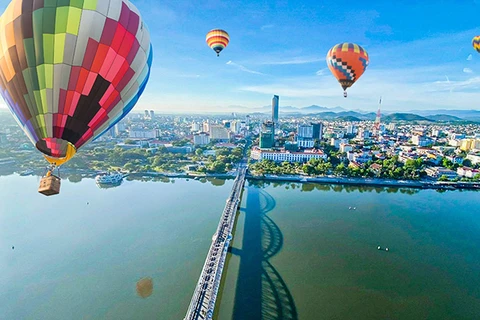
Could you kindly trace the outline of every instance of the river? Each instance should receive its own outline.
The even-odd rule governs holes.
[[[445,191],[288,183],[268,183],[252,181],[245,189],[215,317],[219,319],[477,319],[480,312],[480,231],[480,193],[473,191]],[[233,180],[164,179],[160,181],[126,181],[117,188],[99,189],[92,179],[64,179],[60,196],[46,197],[36,193],[39,177],[0,176],[0,307],[3,319],[183,319]],[[145,299],[136,293],[136,282],[144,277],[153,278],[153,294]]]

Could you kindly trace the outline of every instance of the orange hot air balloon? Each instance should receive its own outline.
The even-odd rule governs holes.
[[[214,29],[210,31],[209,31],[206,36],[206,41],[209,47],[214,50],[217,54],[219,57],[219,53],[228,45],[229,41],[230,40],[229,35],[226,31],[219,29]]]
[[[367,52],[359,45],[351,43],[340,43],[331,48],[327,54],[326,60],[329,68],[332,73],[336,78],[344,90],[344,97],[347,97],[347,88],[351,87],[361,76],[364,72],[369,64],[369,60]]]

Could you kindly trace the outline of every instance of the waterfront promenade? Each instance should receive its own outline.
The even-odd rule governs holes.
[[[191,301],[184,320],[205,319],[212,319],[216,300],[229,245],[232,238],[232,230],[234,225],[236,213],[241,201],[241,196],[246,177],[247,169],[246,161],[243,161],[239,166],[232,190],[228,198],[216,231],[212,238],[212,242]]]

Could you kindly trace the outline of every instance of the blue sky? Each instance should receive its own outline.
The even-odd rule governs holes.
[[[131,0],[139,9],[150,29],[154,51],[154,60],[150,81],[135,110],[152,109],[160,111],[177,112],[230,111],[240,110],[237,106],[256,108],[270,104],[272,95],[280,95],[280,105],[302,107],[314,104],[329,107],[340,106],[349,109],[376,110],[379,96],[383,96],[382,109],[388,111],[422,109],[480,109],[480,56],[471,46],[472,37],[480,34],[479,20],[480,0],[434,1],[405,1],[401,4],[388,1],[272,1],[250,0],[246,1],[196,0]],[[327,68],[325,58],[328,49],[339,42],[354,42],[364,47],[370,55],[370,64],[362,78],[349,90],[349,97],[344,100],[342,90]],[[211,28],[222,28],[229,32],[231,39],[229,46],[218,57],[205,43],[205,35]],[[0,9],[4,9],[9,1],[0,0]]]

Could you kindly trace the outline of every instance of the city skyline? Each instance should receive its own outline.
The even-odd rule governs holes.
[[[154,60],[150,82],[134,111],[148,110],[199,113],[203,112],[242,111],[266,106],[274,94],[281,96],[283,106],[302,107],[316,105],[332,108],[337,106],[350,110],[376,111],[378,96],[384,96],[382,110],[457,109],[479,109],[475,102],[480,100],[480,57],[471,46],[473,36],[480,34],[476,14],[480,8],[480,1],[444,2],[440,5],[426,1],[398,8],[391,4],[376,1],[367,4],[351,3],[342,6],[311,1],[292,3],[281,1],[260,4],[255,1],[228,1],[211,0],[201,4],[170,1],[137,0],[133,2],[140,10],[152,34]],[[349,91],[349,97],[344,99],[340,87],[327,68],[324,57],[331,46],[344,41],[359,43],[370,54],[370,64],[364,75]],[[231,42],[218,58],[205,42],[205,35],[209,30],[218,27],[225,29],[231,35]],[[10,1],[0,0],[0,10],[4,10]],[[7,108],[2,100],[0,107]]]

